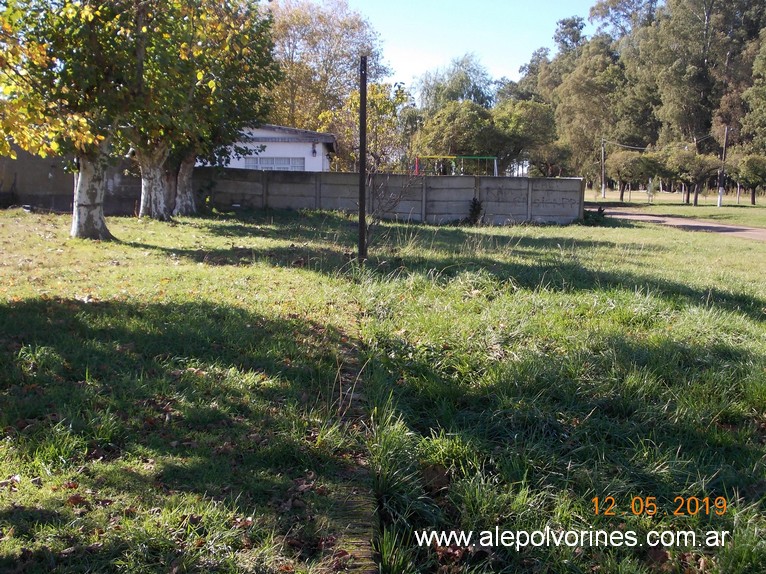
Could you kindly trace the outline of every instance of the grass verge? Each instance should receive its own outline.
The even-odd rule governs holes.
[[[766,228],[766,209],[761,205],[762,201],[760,195],[756,206],[751,206],[749,194],[743,193],[738,204],[735,194],[725,195],[722,207],[717,207],[717,193],[700,194],[698,206],[684,204],[680,193],[655,193],[650,202],[645,191],[634,192],[629,196],[626,192],[625,203],[619,204],[619,194],[613,190],[609,190],[605,199],[601,198],[600,191],[587,190],[585,198],[591,208],[598,207],[599,204],[639,208],[641,213],[698,219],[715,223],[761,228]]]

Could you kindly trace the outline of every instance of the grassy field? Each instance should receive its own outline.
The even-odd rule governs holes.
[[[751,206],[749,193],[743,193],[739,204],[735,194],[725,195],[722,207],[717,207],[717,193],[700,194],[698,206],[684,204],[680,193],[655,193],[650,201],[645,191],[637,191],[630,194],[626,193],[624,207],[640,208],[641,213],[691,218],[731,225],[739,225],[760,228],[766,228],[766,208],[762,204],[762,196],[758,197],[756,206]],[[599,190],[586,190],[585,198],[590,207],[596,207],[600,204],[619,204],[619,193],[614,190],[607,190],[606,198],[602,198]]]
[[[310,212],[188,218],[171,225],[112,218],[110,227],[120,241],[104,245],[67,239],[68,217],[0,212],[0,430],[0,570],[29,572],[326,572],[347,567],[335,495],[346,485],[372,489],[378,506],[375,541],[381,572],[705,572],[738,573],[766,572],[766,320],[765,245],[629,222],[602,226],[475,228],[387,224],[377,229],[366,266],[350,262],[356,223],[342,215]],[[614,546],[417,546],[415,534],[421,530],[495,530],[635,532],[640,544],[649,531],[729,531],[723,546]],[[356,372],[367,415],[361,420],[349,418],[339,392],[343,372]]]

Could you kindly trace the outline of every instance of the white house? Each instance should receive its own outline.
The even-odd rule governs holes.
[[[331,134],[273,125],[265,124],[257,128],[244,130],[245,137],[238,144],[252,148],[253,152],[237,159],[232,159],[228,167],[234,168],[265,170],[320,172],[329,171],[331,155],[336,153],[336,137]]]

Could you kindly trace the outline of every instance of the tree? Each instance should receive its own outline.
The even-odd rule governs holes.
[[[605,163],[606,170],[608,177],[618,182],[619,192],[619,200],[624,202],[624,193],[627,185],[640,179],[643,174],[642,155],[636,151],[626,150],[621,150],[614,153],[610,154]]]
[[[758,0],[732,0],[719,6],[720,13],[715,20],[716,38],[721,45],[717,50],[719,62],[712,69],[713,78],[719,84],[722,95],[712,118],[712,132],[722,148],[727,135],[729,145],[737,145],[747,137],[742,131],[744,117],[748,111],[748,106],[742,94],[758,81],[758,68],[755,64],[762,41],[760,35],[762,29],[766,29],[766,5]]]
[[[638,28],[650,26],[654,19],[659,0],[598,0],[594,6],[590,8],[589,20],[602,22],[600,30],[609,27],[609,34],[619,38],[631,36]]]
[[[272,123],[309,130],[320,130],[319,114],[341,109],[353,91],[358,88],[358,68],[361,55],[368,57],[368,81],[375,82],[386,76],[388,72],[382,61],[379,37],[369,23],[357,12],[351,10],[345,0],[326,0],[321,4],[305,0],[278,0],[269,6],[274,19],[273,34],[275,45],[275,56],[283,72],[283,78],[271,92],[275,104],[269,119]]]
[[[0,82],[4,96],[3,125],[15,143],[34,153],[50,151],[75,154],[78,169],[75,182],[72,236],[93,239],[112,239],[104,218],[105,173],[110,146],[118,120],[130,99],[128,84],[130,62],[121,46],[119,31],[125,22],[126,2],[117,1],[104,4],[89,1],[7,0],[0,5],[0,26],[3,32],[4,57],[0,61]]]
[[[570,172],[571,148],[560,141],[556,141],[549,144],[541,146],[530,153],[530,167],[529,174],[533,176],[552,177],[560,177],[565,173]]]
[[[738,164],[739,181],[751,191],[751,204],[756,206],[756,191],[758,186],[766,186],[766,156],[757,154],[751,154],[743,157]]]
[[[373,83],[368,85],[367,98],[367,142],[368,162],[371,158],[371,165],[367,168],[372,172],[396,170],[406,156],[406,145],[402,114],[407,107],[412,105],[412,98],[400,83],[396,85]],[[343,171],[354,171],[359,169],[359,136],[358,129],[360,100],[359,91],[353,91],[341,109],[325,112],[320,115],[320,129],[336,134],[338,144],[338,152],[333,161]]]
[[[585,26],[583,18],[579,16],[573,16],[571,17],[562,19],[557,22],[557,27],[553,38],[556,43],[560,53],[563,54],[574,51],[584,43],[586,39],[582,32]]]
[[[761,46],[758,55],[753,64],[752,75],[754,79],[753,85],[743,93],[743,98],[749,108],[742,122],[744,135],[748,138],[753,149],[762,153],[766,153],[766,28],[761,34]]]
[[[28,84],[20,73],[26,60],[45,66],[49,58],[42,44],[29,42],[23,42],[16,29],[13,12],[6,6],[0,13],[0,126],[2,130],[0,138],[0,156],[7,156],[15,159],[16,155],[13,144],[34,153],[44,156],[54,154],[59,151],[58,137],[52,135],[66,131],[66,122],[64,118],[50,117],[47,112],[45,102],[37,91],[29,89]]]
[[[508,99],[500,103],[492,109],[492,116],[497,130],[501,136],[498,140],[502,143],[498,153],[500,171],[504,172],[512,162],[529,161],[544,147],[554,142],[556,138],[556,130],[554,112],[552,105],[526,100],[515,101]]]
[[[271,54],[270,23],[254,1],[187,0],[157,4],[145,1],[135,5],[133,33],[137,42],[135,97],[120,126],[120,133],[133,149],[141,171],[142,185],[140,215],[163,220],[171,218],[176,203],[176,213],[189,213],[194,211],[190,176],[197,154],[211,154],[216,148],[236,141],[242,129],[256,124],[265,118],[269,103],[264,94],[277,78],[277,68]]]
[[[33,128],[42,138],[58,145],[61,151],[75,153],[79,169],[76,182],[73,236],[109,239],[103,215],[104,176],[113,144],[125,151],[131,145],[140,166],[142,178],[141,215],[169,219],[171,207],[167,197],[166,159],[172,152],[186,168],[175,170],[174,182],[182,172],[188,176],[196,153],[233,141],[241,128],[262,118],[265,107],[262,91],[277,73],[271,58],[268,25],[255,0],[240,1],[186,0],[116,0],[105,4],[94,0],[6,0],[3,12],[3,32],[13,39],[6,43],[42,57],[6,58],[3,68],[4,91],[17,108],[27,102],[40,102],[47,122]],[[68,130],[49,129],[53,122],[69,126]],[[23,144],[24,132],[13,134]]]
[[[550,49],[543,47],[534,51],[528,63],[520,67],[521,78],[513,90],[505,90],[501,87],[496,97],[498,102],[507,98],[520,99],[541,99],[538,85],[540,72],[542,67],[550,64]]]
[[[459,102],[468,101],[485,108],[491,107],[493,100],[492,81],[487,71],[473,54],[467,54],[459,58],[455,58],[446,69],[427,72],[421,77],[418,87],[422,109],[428,114],[433,114],[451,102]]]
[[[690,204],[690,188],[694,187],[694,206],[698,206],[698,197],[700,188],[721,166],[720,160],[714,156],[697,153],[687,145],[682,148],[676,148],[669,153],[666,165],[674,176],[685,185],[685,203]]]
[[[619,183],[620,201],[624,201],[624,192],[627,185],[632,183],[647,184],[651,178],[663,174],[665,168],[657,155],[649,153],[642,153],[632,150],[619,150],[608,157],[606,161],[606,170],[609,177]]]
[[[555,112],[558,132],[562,140],[571,147],[573,167],[581,174],[590,175],[597,170],[602,137],[609,136],[616,122],[615,103],[625,79],[617,55],[612,49],[610,39],[604,36],[597,36],[583,46],[581,54],[572,73],[565,76],[563,82],[554,92],[555,99],[559,102]]]
[[[739,118],[744,114],[738,97],[750,82],[751,48],[761,27],[766,24],[766,10],[761,0],[734,0],[728,3],[717,0],[669,0],[657,13],[657,22],[641,36],[641,55],[647,68],[655,78],[661,102],[657,109],[657,116],[663,123],[662,138],[665,142],[678,141],[693,141],[698,152],[718,151],[715,139],[706,138],[714,124],[714,118],[718,116],[717,132],[719,143],[723,143],[724,126],[728,125],[736,141]]]
[[[471,101],[453,102],[448,103],[431,117],[427,119],[416,138],[416,149],[419,155],[463,155],[470,156],[495,155],[500,138],[489,110]]]

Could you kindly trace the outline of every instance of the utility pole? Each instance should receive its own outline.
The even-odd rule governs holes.
[[[602,136],[601,141],[601,193],[602,199],[606,198],[605,168],[605,140]]]
[[[725,131],[725,137],[722,155],[722,164],[721,168],[719,172],[718,191],[718,196],[717,207],[722,207],[723,203],[723,198],[725,191],[725,167],[727,151],[728,139],[729,128],[730,127],[726,126]]]
[[[359,123],[359,202],[359,219],[358,260],[360,264],[367,259],[367,237],[366,214],[366,192],[367,148],[367,56],[361,56],[360,69],[360,100]]]

